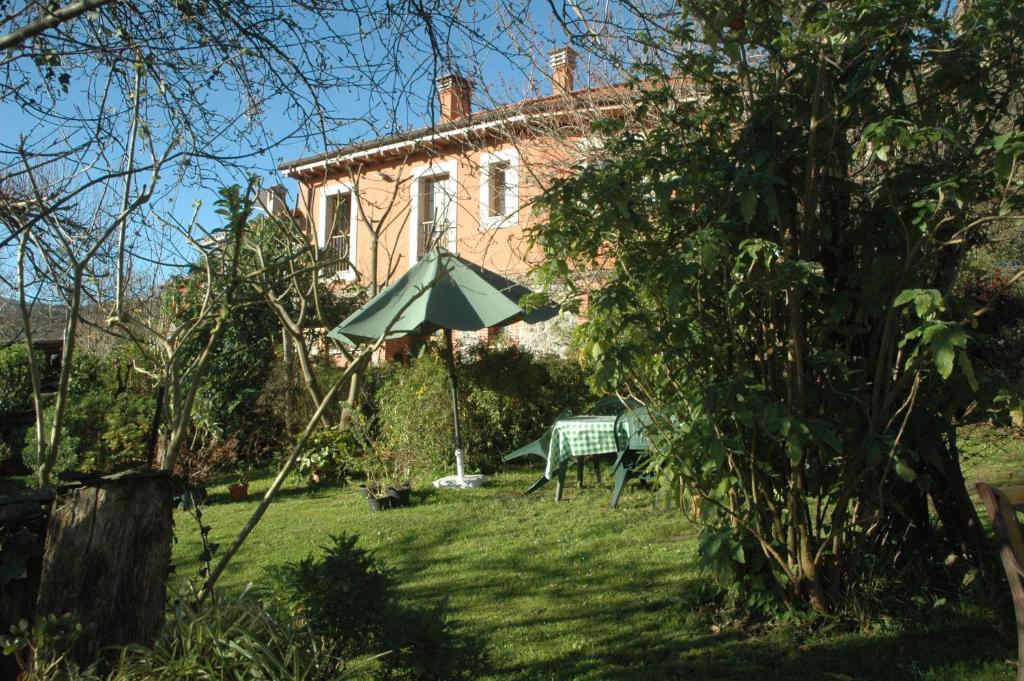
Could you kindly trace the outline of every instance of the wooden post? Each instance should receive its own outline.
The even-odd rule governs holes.
[[[71,656],[79,663],[95,660],[101,648],[136,643],[149,646],[153,643],[163,623],[172,539],[172,501],[174,485],[171,475],[165,471],[139,470],[86,480],[56,498],[51,511],[36,610],[38,615],[69,613],[83,624],[92,626],[76,644]]]
[[[1007,487],[1002,489],[980,482],[976,486],[977,491],[989,514],[996,536],[996,543],[1008,580],[1016,617],[1018,649],[1017,681],[1024,681],[1024,528],[1018,519],[1017,513],[1024,510],[1024,486]]]

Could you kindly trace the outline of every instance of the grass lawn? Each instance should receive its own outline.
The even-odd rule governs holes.
[[[802,633],[798,627],[781,627],[753,635],[726,628],[720,632],[694,611],[703,579],[694,566],[696,530],[679,511],[652,508],[652,493],[630,486],[616,512],[608,509],[610,488],[594,488],[567,491],[567,501],[555,504],[550,486],[528,498],[520,494],[539,473],[533,469],[496,474],[487,488],[469,491],[418,490],[412,507],[373,514],[351,486],[311,489],[294,479],[282,492],[223,577],[220,587],[235,590],[261,579],[264,566],[306,556],[335,532],[359,533],[361,542],[395,571],[403,600],[426,605],[445,602],[461,633],[480,641],[488,664],[483,679],[663,679],[722,680],[856,679],[1013,680],[1015,644],[1011,611],[996,614],[970,606],[946,606],[922,615],[920,625],[880,627],[875,633]],[[211,540],[226,546],[257,502],[227,503],[226,488],[215,488],[203,521],[212,526]],[[200,549],[195,520],[177,511],[174,557],[178,577],[196,576]],[[261,495],[270,478],[253,479],[250,492]],[[967,480],[975,480],[975,470],[967,470]]]
[[[983,424],[960,428],[958,434],[964,478],[973,494],[973,484],[978,481],[983,481],[998,485],[1011,485],[1024,483],[1024,438],[1008,436],[1005,431]]]

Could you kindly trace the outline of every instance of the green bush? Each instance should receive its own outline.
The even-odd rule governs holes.
[[[269,609],[281,620],[290,619],[294,626],[321,641],[322,648],[343,659],[362,657],[372,650],[390,651],[380,659],[375,675],[379,679],[453,680],[474,678],[480,661],[479,645],[454,635],[450,623],[441,609],[412,608],[397,601],[394,581],[387,569],[371,554],[357,546],[358,536],[333,536],[320,557],[311,555],[302,560],[272,567],[267,570],[269,586],[263,593]]]
[[[125,393],[112,400],[109,409],[105,412],[100,447],[92,450],[94,456],[85,458],[86,467],[95,470],[105,470],[144,460],[147,454],[146,450],[149,432],[156,406],[154,396]]]
[[[94,354],[78,351],[73,353],[68,385],[70,395],[82,395],[96,391],[110,389],[113,383],[111,366],[104,359]]]
[[[362,459],[368,447],[368,443],[364,435],[364,419],[358,412],[348,428],[343,429],[339,427],[321,428],[311,434],[306,446],[296,462],[296,471],[301,475],[321,481],[326,480],[343,480],[360,470]]]
[[[427,354],[412,362],[408,369],[394,371],[385,378],[377,393],[377,414],[379,429],[380,449],[404,460],[412,461],[419,472],[435,472],[451,467],[454,437],[451,400],[445,367],[437,357]],[[474,449],[466,439],[467,461],[471,460]]]
[[[584,373],[577,365],[565,360],[537,356],[517,346],[495,349],[479,347],[467,358],[460,371],[463,388],[467,430],[470,434],[476,461],[483,470],[498,466],[500,455],[531,439],[550,424],[564,408],[579,413],[594,397],[588,387]]]
[[[63,425],[54,472],[75,469],[104,472],[144,460],[147,437],[155,406],[155,399],[144,382],[124,368],[121,355],[114,354],[102,359],[86,353],[77,353],[73,361]],[[34,468],[38,467],[36,430],[33,426],[26,433],[23,457],[25,464]],[[53,421],[54,405],[50,404],[44,412],[44,422],[48,430]]]
[[[97,399],[92,395],[70,404],[66,410],[57,454],[52,471],[56,473],[67,470],[76,470],[91,446],[98,446],[101,430],[95,425],[102,420],[103,410],[102,398]],[[36,471],[39,466],[39,459],[37,455],[37,432],[34,426],[27,430],[22,455],[23,463]],[[54,405],[45,408],[43,416],[44,429],[48,438],[53,423]]]
[[[268,438],[275,438],[282,444],[302,430],[314,413],[314,409],[306,388],[302,381],[297,361],[290,367],[278,356],[273,363],[255,403],[255,413]]]
[[[295,626],[291,617],[277,618],[249,591],[236,596],[219,595],[196,605],[196,595],[191,588],[171,600],[164,626],[152,647],[130,645],[106,651],[103,657],[83,667],[71,660],[67,653],[88,628],[67,615],[39,617],[32,625],[23,620],[0,639],[0,646],[12,651],[26,681],[148,681],[155,678],[170,681],[191,681],[195,679],[301,681],[340,681],[344,679],[368,679],[377,665],[374,657],[352,660],[338,658],[333,648],[303,628]]]
[[[279,614],[298,620],[310,633],[333,642],[339,654],[354,655],[366,652],[371,644],[381,637],[385,612],[392,598],[392,579],[383,566],[369,553],[356,545],[359,536],[330,536],[330,544],[322,547],[323,556],[310,555],[298,561],[285,563],[267,568],[268,587],[263,593],[267,604]]]
[[[274,344],[276,319],[270,310],[261,306],[242,307],[233,312],[207,364],[195,406],[194,423],[205,441],[217,442],[234,433],[249,433],[260,429],[260,421],[252,418],[261,391],[271,372],[274,361]]]
[[[334,650],[306,631],[293,625],[291,617],[276,618],[252,593],[207,600],[196,606],[194,594],[186,593],[172,601],[167,620],[156,643],[150,649],[134,647],[125,650],[110,680],[139,680],[155,678],[184,681],[194,679],[276,679],[296,681],[312,681],[324,679],[366,678],[366,662],[351,662],[338,658]]]
[[[28,363],[28,351],[24,344],[19,343],[0,350],[0,417],[25,412],[33,409],[31,381]]]
[[[477,348],[459,366],[460,412],[467,467],[486,472],[498,466],[502,454],[538,434],[565,408],[578,411],[593,398],[581,370],[569,362],[552,358],[538,358],[526,350],[514,346],[500,349]],[[388,370],[376,392],[380,443],[383,450],[405,454],[412,459],[420,470],[437,472],[451,468],[454,433],[447,371],[442,360],[426,353],[407,369]]]

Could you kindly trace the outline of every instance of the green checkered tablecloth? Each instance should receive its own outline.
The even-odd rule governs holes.
[[[546,478],[553,479],[560,467],[571,458],[612,453],[617,451],[615,431],[616,416],[578,416],[558,420],[553,426],[549,448],[545,473]]]

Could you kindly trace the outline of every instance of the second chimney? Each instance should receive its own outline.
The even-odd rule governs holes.
[[[550,52],[549,62],[552,78],[554,94],[568,94],[574,91],[574,75],[577,57],[576,51],[569,47],[563,47]]]
[[[463,118],[469,115],[471,110],[471,97],[472,89],[470,81],[459,75],[452,74],[443,76],[437,81],[440,104],[440,118],[442,124]]]

